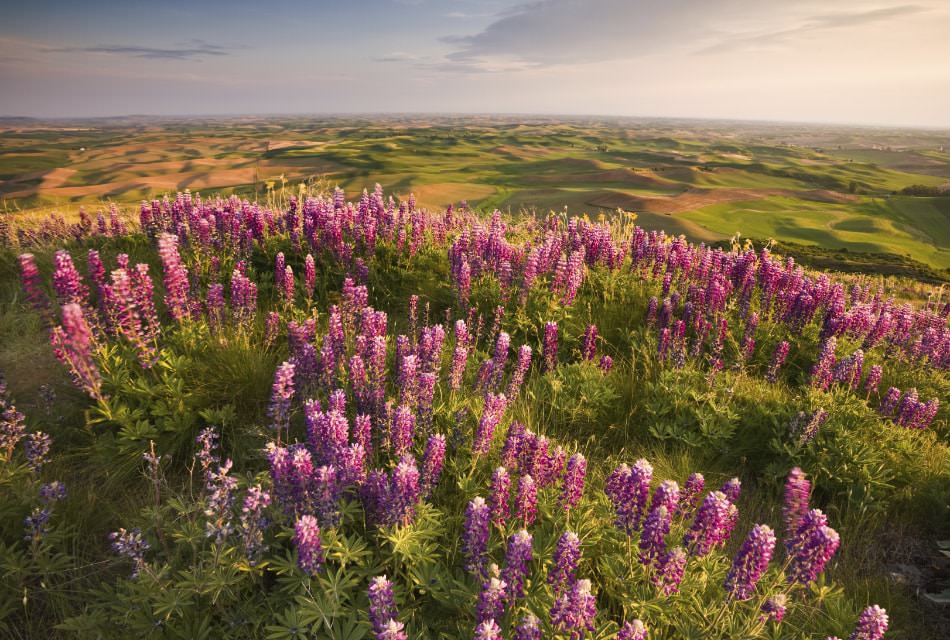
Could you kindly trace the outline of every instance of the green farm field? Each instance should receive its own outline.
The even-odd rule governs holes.
[[[399,196],[412,192],[423,206],[438,207],[464,200],[481,211],[498,208],[515,214],[566,210],[571,214],[610,215],[620,209],[637,213],[639,225],[706,242],[724,241],[736,235],[856,254],[886,255],[944,274],[950,265],[950,197],[903,196],[900,191],[915,184],[937,190],[950,184],[950,132],[819,126],[664,120],[474,116],[368,116],[356,117],[121,119],[44,122],[20,119],[0,124],[0,195],[5,211],[72,212],[81,204],[91,210],[113,201],[125,206],[180,190],[262,197],[310,180],[340,186],[352,196],[372,179]]]

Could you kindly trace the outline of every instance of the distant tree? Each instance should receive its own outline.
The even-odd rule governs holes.
[[[933,197],[950,196],[950,186],[941,185],[941,186],[911,185],[902,189],[901,194],[905,195],[923,197]]]

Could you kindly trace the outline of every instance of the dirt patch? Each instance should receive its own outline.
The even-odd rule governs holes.
[[[308,148],[320,146],[325,146],[325,143],[313,141],[272,140],[274,141],[268,141],[266,149],[268,152],[291,148]]]
[[[62,167],[49,171],[44,174],[42,181],[38,188],[41,190],[56,188],[65,185],[68,181],[76,172],[76,170]]]
[[[860,200],[859,196],[830,190],[809,190],[811,191],[793,192],[789,192],[800,199],[828,203],[852,203]]]
[[[465,200],[474,202],[495,194],[495,188],[489,185],[466,183],[434,183],[436,184],[419,185],[413,186],[411,190],[419,203],[430,206],[442,207]],[[408,193],[404,194],[408,198]]]
[[[646,211],[654,213],[678,213],[697,209],[716,204],[748,200],[756,200],[772,195],[779,195],[773,191],[761,191],[742,189],[704,189],[692,188],[680,194],[669,196],[638,196],[616,192],[612,192],[594,199],[592,203],[606,207],[617,207],[634,211]]]
[[[95,185],[44,188],[40,187],[7,194],[8,197],[27,197],[39,194],[51,197],[76,198],[90,196],[109,196],[137,190],[168,191],[188,189],[192,190],[248,184],[255,182],[256,172],[255,168],[243,168],[212,171],[194,171],[142,177],[121,181],[108,182]]]

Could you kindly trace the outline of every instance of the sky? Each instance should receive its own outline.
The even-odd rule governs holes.
[[[186,0],[33,0],[21,2],[0,2],[0,115],[62,117],[150,114],[154,115],[425,112],[566,114],[713,118],[893,125],[950,128],[950,0],[441,0]]]

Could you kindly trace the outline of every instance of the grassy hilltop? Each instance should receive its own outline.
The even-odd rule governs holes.
[[[291,200],[276,185],[264,202],[180,193],[153,204],[57,222],[16,214],[0,236],[0,368],[8,382],[0,397],[0,638],[240,638],[361,640],[539,638],[630,640],[644,623],[652,640],[880,638],[866,632],[889,616],[888,640],[946,638],[948,618],[921,596],[949,587],[936,542],[950,536],[950,305],[938,286],[881,275],[824,273],[750,243],[709,247],[636,226],[629,215],[591,219],[478,212],[458,203],[444,210],[378,191],[326,191],[310,184],[309,197]],[[597,143],[548,122],[536,142]],[[552,162],[559,177],[566,160],[523,161],[518,181],[540,181],[548,175],[532,162]],[[436,197],[454,200],[447,185],[464,183],[464,162],[449,177]],[[347,162],[386,163],[368,147]],[[209,175],[196,146],[190,171]],[[679,169],[711,180],[718,171]],[[799,178],[777,177],[791,193]],[[579,169],[607,159],[573,161]],[[657,189],[654,200],[678,197]]]

